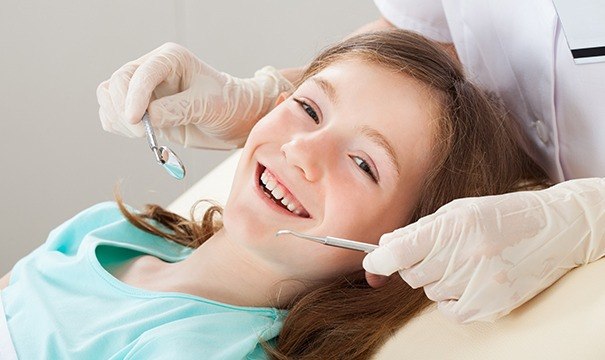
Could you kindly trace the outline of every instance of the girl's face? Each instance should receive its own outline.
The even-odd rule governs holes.
[[[224,211],[224,229],[229,238],[256,254],[288,277],[310,280],[326,280],[341,274],[361,270],[364,253],[325,246],[288,235],[274,236],[279,229],[287,229],[318,236],[332,236],[376,244],[382,234],[406,225],[419,196],[420,187],[430,165],[430,157],[437,107],[425,87],[408,77],[360,60],[347,60],[333,64],[304,82],[291,97],[278,99],[279,105],[256,124],[250,134],[238,165],[230,195]],[[285,197],[290,209],[269,195],[263,181],[278,199]]]

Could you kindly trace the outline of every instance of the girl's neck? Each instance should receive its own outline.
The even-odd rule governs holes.
[[[186,259],[180,262],[167,266],[165,275],[180,291],[220,302],[241,306],[268,307],[274,307],[283,308],[296,293],[302,290],[300,283],[285,280],[285,276],[261,258],[239,246],[229,238],[228,234],[223,228],[216,233]]]

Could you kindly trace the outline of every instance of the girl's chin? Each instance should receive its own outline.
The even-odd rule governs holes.
[[[259,221],[258,217],[248,211],[233,211],[229,210],[225,207],[222,218],[223,226],[227,233],[234,236],[243,237],[245,241],[255,241],[255,239],[265,238],[268,236],[275,236],[279,223],[271,224],[263,221]]]

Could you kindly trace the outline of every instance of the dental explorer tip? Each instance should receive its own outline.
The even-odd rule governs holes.
[[[275,233],[275,235],[276,237],[280,235],[288,234],[292,234],[293,233],[289,230],[280,230]]]

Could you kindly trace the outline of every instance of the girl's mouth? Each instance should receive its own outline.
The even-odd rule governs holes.
[[[286,186],[280,183],[275,175],[262,164],[258,163],[256,174],[258,188],[262,195],[267,199],[269,204],[277,210],[292,215],[304,218],[310,218],[311,216]]]

